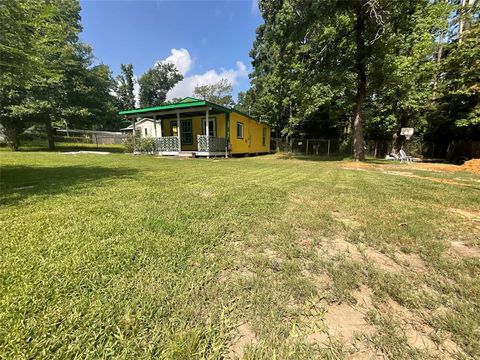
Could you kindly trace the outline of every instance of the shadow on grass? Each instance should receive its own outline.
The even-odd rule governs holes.
[[[47,194],[53,195],[66,192],[73,187],[83,184],[90,184],[94,187],[98,182],[108,178],[132,178],[138,171],[135,169],[123,169],[94,166],[71,166],[49,167],[36,167],[7,165],[0,168],[0,205],[11,205],[19,202],[32,195]]]
[[[56,142],[55,144],[56,150],[49,150],[46,141],[33,140],[31,141],[23,141],[19,149],[20,152],[56,152],[79,151],[99,151],[115,153],[124,153],[125,149],[123,145],[119,144],[101,145],[86,143],[62,142]],[[1,147],[0,151],[4,151],[7,152],[12,151],[7,147]]]

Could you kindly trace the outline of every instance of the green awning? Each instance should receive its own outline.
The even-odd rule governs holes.
[[[207,106],[221,112],[228,113],[235,112],[240,114],[255,121],[259,122],[258,120],[238,110],[234,109],[230,109],[220,105],[215,104],[205,100],[200,100],[190,97],[186,97],[177,103],[164,105],[153,107],[142,108],[136,109],[123,110],[118,113],[120,115],[133,115],[145,113],[159,112],[164,111],[180,109],[186,109],[190,108],[203,107]]]

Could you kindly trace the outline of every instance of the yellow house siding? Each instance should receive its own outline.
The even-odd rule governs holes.
[[[270,151],[270,127],[264,124],[262,124],[241,114],[233,112],[230,115],[230,141],[232,145],[232,154],[251,153],[265,153]],[[244,135],[242,140],[237,137],[237,123],[239,122],[243,123],[244,127]],[[264,146],[262,142],[263,129],[266,128],[266,141]]]
[[[203,129],[202,122],[205,118],[205,116],[195,116],[191,117],[183,116],[180,120],[191,120],[192,122],[193,140],[192,144],[182,144],[182,150],[187,151],[195,151],[198,149],[197,134],[203,134]],[[225,137],[225,114],[216,114],[208,117],[211,119],[215,119],[216,132],[216,136],[221,137]],[[174,118],[164,119],[162,125],[162,136],[172,136],[172,121],[175,126],[177,120],[174,116]]]

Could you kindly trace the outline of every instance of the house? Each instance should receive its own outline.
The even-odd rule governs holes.
[[[155,133],[154,125],[155,126],[153,119],[147,118],[139,118],[135,123],[135,132],[137,136],[144,137],[154,137]],[[132,124],[127,127],[120,129],[121,132],[125,134],[131,134],[133,131],[133,124]],[[157,135],[160,128],[160,125],[158,121],[157,124]]]
[[[177,103],[147,108],[127,110],[118,112],[132,121],[132,131],[141,136],[154,138],[157,150],[160,155],[175,155],[190,154],[196,156],[223,156],[243,154],[257,154],[270,152],[270,138],[271,130],[269,126],[237,110],[228,108],[203,100],[188,97]]]

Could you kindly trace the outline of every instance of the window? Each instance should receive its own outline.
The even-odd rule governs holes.
[[[267,133],[267,129],[265,128],[263,128],[262,131],[262,145],[265,146],[266,146]]]
[[[237,138],[239,139],[243,139],[244,137],[244,124],[240,122],[237,122]]]
[[[177,122],[176,120],[172,120],[171,122],[170,120],[170,136],[178,136],[177,127]]]
[[[180,122],[180,129],[181,143],[186,145],[190,145],[193,144],[192,119],[181,119]],[[178,135],[177,120],[171,120],[170,123],[170,136],[174,136],[177,137]]]
[[[181,120],[180,124],[181,136],[181,143],[186,145],[191,144],[189,145],[193,144],[192,123],[192,119],[187,119],[189,120]]]
[[[147,136],[148,134],[148,129],[146,128],[144,128],[144,135]]]
[[[215,118],[209,118],[209,136],[216,136],[216,123]],[[206,135],[206,119],[204,118],[202,118],[202,134]]]

